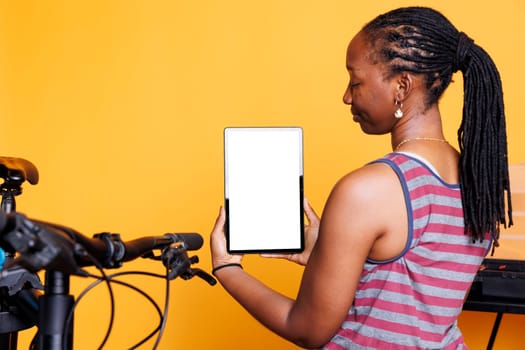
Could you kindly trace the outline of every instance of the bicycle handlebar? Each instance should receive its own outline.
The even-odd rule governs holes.
[[[163,250],[160,258],[166,267],[172,270],[171,279],[180,275],[186,279],[197,275],[213,285],[216,281],[205,272],[197,269],[191,270],[190,265],[199,261],[195,257],[191,259],[187,257],[186,250],[199,250],[203,244],[203,238],[198,233],[167,233],[162,236],[150,236],[137,239],[126,242],[122,241],[119,234],[109,233],[99,233],[89,238],[68,227],[38,220],[32,220],[20,213],[6,213],[0,210],[0,246],[20,253],[18,257],[12,261],[10,265],[19,265],[32,272],[36,272],[42,269],[55,270],[69,274],[84,275],[88,274],[80,268],[94,265],[105,268],[119,268],[123,262],[133,260],[139,257],[157,258],[151,254],[155,249]]]

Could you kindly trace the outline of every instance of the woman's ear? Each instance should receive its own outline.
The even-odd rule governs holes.
[[[396,90],[395,97],[397,101],[402,102],[407,99],[411,92],[414,85],[414,79],[413,75],[407,72],[401,72],[396,78]]]

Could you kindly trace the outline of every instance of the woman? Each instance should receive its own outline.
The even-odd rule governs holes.
[[[491,244],[497,245],[500,224],[507,225],[504,211],[506,199],[510,226],[511,218],[506,135],[500,78],[495,66],[487,53],[439,13],[429,8],[411,7],[394,10],[379,16],[366,25],[348,45],[346,63],[351,78],[343,99],[349,106],[354,119],[366,134],[390,134],[393,152],[342,177],[334,187],[328,199],[320,221],[306,202],[305,211],[310,223],[306,231],[308,244],[304,254],[286,257],[306,266],[296,300],[283,296],[267,287],[243,270],[240,264],[242,256],[227,254],[223,229],[225,217],[222,208],[211,235],[212,260],[215,275],[226,290],[261,323],[284,338],[306,348],[345,349],[461,349],[466,347],[457,323],[464,299],[476,273]],[[463,117],[458,133],[459,153],[446,141],[443,134],[438,101],[457,69],[463,73],[465,91]]]

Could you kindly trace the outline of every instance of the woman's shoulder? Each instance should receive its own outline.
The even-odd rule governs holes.
[[[387,158],[382,158],[380,159],[366,164],[344,175],[338,182],[339,183],[345,186],[352,185],[368,186],[379,185],[385,182],[389,182],[394,179],[396,179],[396,176],[388,162],[382,161]]]
[[[400,186],[398,177],[388,164],[381,162],[373,162],[367,164],[348,173],[341,177],[334,187],[333,191],[350,198],[359,203],[363,204],[376,201]]]
[[[394,247],[403,247],[406,240],[406,220],[400,220],[406,213],[404,202],[404,196],[402,187],[396,174],[388,164],[379,162],[367,164],[343,176],[335,185],[329,197],[323,216],[330,223],[329,227],[342,228],[332,232],[336,239],[343,241],[347,239],[353,242],[358,241],[363,243],[368,255],[373,253],[373,258],[395,255],[389,251],[392,249],[378,251],[379,246],[375,247],[377,242],[385,237],[399,237],[399,244],[395,241]],[[394,242],[394,238],[388,238],[390,243]],[[400,249],[395,249],[396,254]]]

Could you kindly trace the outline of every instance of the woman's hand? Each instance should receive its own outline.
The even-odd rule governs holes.
[[[226,217],[225,210],[222,206],[210,236],[210,243],[212,259],[212,267],[214,268],[222,265],[236,263],[241,263],[242,255],[238,254],[234,255],[228,253],[227,248],[224,227]]]
[[[310,254],[316,242],[317,241],[320,223],[320,219],[319,217],[310,205],[306,197],[304,199],[304,211],[306,215],[308,223],[305,227],[305,247],[302,253],[288,254],[260,254],[264,257],[286,259],[304,266],[308,262]]]

